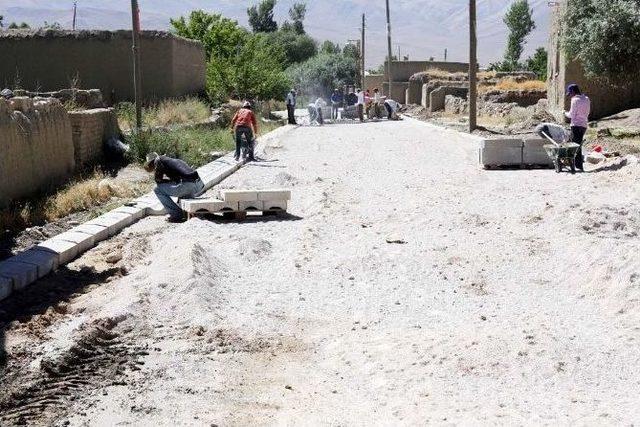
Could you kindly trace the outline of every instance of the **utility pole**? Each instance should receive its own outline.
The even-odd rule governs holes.
[[[131,0],[132,16],[132,47],[133,55],[134,89],[136,116],[136,131],[139,132],[142,127],[142,85],[140,43],[140,20],[139,9],[137,0]]]
[[[477,44],[476,21],[476,0],[469,0],[470,35],[469,75],[469,131],[472,132],[477,128]]]
[[[401,61],[401,52],[400,48],[401,50],[400,44],[397,44],[398,53],[397,58],[398,61]]]
[[[76,29],[76,25],[77,7],[77,1],[74,1],[73,8],[73,13],[72,26],[72,30],[75,31]]]
[[[365,90],[365,41],[366,21],[365,14],[362,14],[361,45],[361,86],[362,90]]]
[[[386,9],[387,27],[388,49],[388,61],[387,65],[388,79],[388,90],[387,97],[391,100],[392,86],[393,79],[392,72],[392,51],[391,30],[390,11],[389,0],[386,0]]]
[[[444,50],[444,62],[447,62],[448,53],[448,49],[446,47]]]

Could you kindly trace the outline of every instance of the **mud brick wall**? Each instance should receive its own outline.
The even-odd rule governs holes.
[[[106,104],[111,105],[120,101],[130,101],[134,99],[131,31],[88,31],[39,30],[0,32],[0,50],[2,57],[0,64],[0,87],[15,87],[18,79],[21,87],[27,90],[54,91],[70,87],[70,82],[78,78],[78,88],[100,89]],[[143,96],[146,101],[150,101],[193,94],[203,91],[205,87],[205,54],[201,43],[176,36],[168,32],[154,31],[143,31],[141,40]]]
[[[425,71],[429,69],[436,69],[450,73],[463,72],[468,72],[469,68],[468,63],[449,62],[429,61],[391,61],[393,82],[407,82],[414,74]],[[388,81],[387,62],[385,62],[385,81]]]
[[[73,174],[75,166],[71,127],[68,114],[58,100],[54,99],[41,100],[24,97],[17,97],[9,101],[0,98],[0,206],[4,206],[13,200],[29,196],[41,191],[48,190],[62,183]]]
[[[445,109],[445,100],[447,95],[451,95],[457,97],[466,99],[468,96],[469,89],[464,87],[441,86],[431,91],[429,96],[430,100],[430,108],[429,106],[431,112],[440,111]]]
[[[113,109],[107,109],[102,108],[96,109],[69,112],[75,157],[75,163],[77,168],[94,163],[102,158],[104,142],[110,138],[119,135],[117,124],[117,119]]]
[[[365,75],[365,85],[364,89],[369,89],[372,93],[375,88],[378,88],[381,92],[383,87],[384,79],[384,75],[382,74],[373,74],[369,75]]]
[[[559,6],[554,9],[552,21],[548,61],[548,74],[549,78],[547,96],[549,104],[549,111],[559,120],[564,120],[563,112],[569,109],[570,101],[565,95],[566,87],[572,83],[578,84],[583,92],[591,98],[592,106],[591,120],[599,119],[628,109],[637,108],[640,104],[640,72],[629,73],[623,80],[616,81],[588,78],[581,64],[568,58],[562,46],[562,29],[561,18],[567,8],[567,0],[562,0]]]

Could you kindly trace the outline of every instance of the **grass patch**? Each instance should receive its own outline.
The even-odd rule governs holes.
[[[491,91],[546,91],[547,87],[545,82],[538,80],[529,80],[521,82],[517,82],[515,79],[507,78],[503,79],[494,85],[482,85],[478,88],[481,93],[485,93]]]
[[[145,126],[152,127],[167,127],[182,124],[193,124],[205,121],[210,117],[211,113],[210,107],[204,102],[197,98],[189,97],[182,99],[169,99],[143,108],[143,122]],[[120,128],[124,130],[129,130],[135,127],[135,107],[133,103],[128,102],[124,102],[116,105],[116,111]]]
[[[143,184],[134,185],[106,180],[101,173],[96,172],[88,177],[78,178],[53,194],[41,196],[24,202],[19,202],[0,210],[0,229],[5,230],[15,231],[63,218],[71,214],[87,210],[104,204],[114,199],[132,198],[143,194],[146,189]]]
[[[159,154],[182,159],[190,165],[196,168],[211,162],[211,152],[218,151],[232,151],[235,147],[235,141],[230,129],[182,129],[166,131],[146,131],[130,136],[128,142],[131,148],[129,155],[132,162],[144,163],[146,155],[150,152],[155,152]],[[259,135],[267,133],[281,126],[279,122],[262,122],[259,117]]]

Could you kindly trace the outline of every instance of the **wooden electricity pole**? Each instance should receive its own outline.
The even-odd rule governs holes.
[[[131,0],[132,16],[132,40],[134,84],[134,91],[136,114],[136,130],[140,131],[142,127],[142,84],[140,42],[140,20],[139,9],[137,0]]]
[[[469,0],[470,33],[470,44],[469,67],[469,97],[468,101],[469,105],[469,132],[473,132],[477,127],[477,47],[476,16],[476,0]]]
[[[389,0],[386,0],[386,9],[387,27],[388,49],[387,71],[388,73],[388,91],[387,95],[388,99],[391,99],[393,78],[392,73],[392,51],[391,30],[390,11]]]
[[[76,30],[76,26],[77,8],[77,1],[74,1],[73,8],[72,28],[73,32],[74,31]]]
[[[365,90],[365,30],[365,24],[366,20],[365,18],[365,14],[363,14],[362,17],[361,40],[361,86],[362,90]]]

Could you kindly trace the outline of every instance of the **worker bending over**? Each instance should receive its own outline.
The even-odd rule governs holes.
[[[322,108],[326,106],[327,104],[324,99],[320,97],[313,103],[309,104],[308,109],[309,114],[310,118],[310,126],[317,122],[321,127],[324,123],[323,115]]]
[[[386,99],[384,102],[385,109],[387,110],[389,120],[399,120],[398,112],[401,106],[397,101],[390,99]]]
[[[172,200],[172,197],[180,198],[192,198],[200,196],[204,190],[204,185],[197,172],[182,160],[169,157],[152,152],[147,155],[144,167],[146,171],[154,174],[157,185],[154,191],[161,203],[168,212],[169,216],[168,221],[176,223],[185,221],[183,210]]]
[[[570,111],[565,113],[566,117],[571,121],[572,142],[581,145],[576,156],[576,168],[584,172],[584,159],[582,149],[585,134],[588,128],[588,121],[591,110],[591,101],[586,95],[582,94],[578,84],[570,84],[567,89],[567,96],[571,97],[571,104]]]
[[[257,133],[257,121],[250,102],[245,101],[241,109],[238,110],[234,116],[231,123],[236,143],[235,156],[235,160],[239,161],[242,148],[244,148],[243,157],[249,161],[254,161],[254,137]],[[243,138],[244,137],[245,141],[243,144]]]

